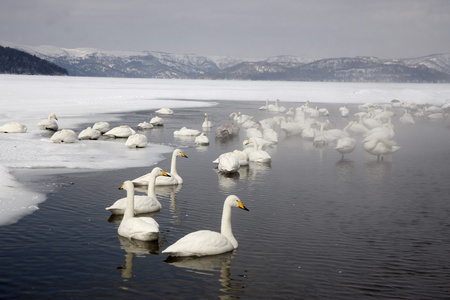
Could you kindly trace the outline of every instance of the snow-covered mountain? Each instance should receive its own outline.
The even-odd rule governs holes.
[[[388,82],[450,82],[450,54],[438,54],[418,58],[382,60],[375,57],[332,58],[324,59],[310,59],[302,57],[283,55],[260,60],[243,59],[226,56],[204,56],[192,54],[176,54],[152,51],[131,52],[127,51],[107,51],[99,49],[83,48],[69,49],[51,46],[26,46],[0,41],[0,45],[20,50],[49,61],[68,70],[70,76],[155,78],[204,79],[263,80],[329,81]]]

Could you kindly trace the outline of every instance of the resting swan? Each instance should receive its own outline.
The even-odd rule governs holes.
[[[191,233],[178,240],[178,241],[166,249],[161,253],[167,253],[173,256],[200,256],[215,255],[231,251],[238,247],[238,243],[232,232],[231,223],[231,207],[237,207],[249,211],[242,203],[238,197],[234,195],[230,195],[225,199],[223,209],[221,227],[221,231],[220,233],[208,230],[202,230]]]
[[[159,167],[155,167],[150,174],[150,179],[148,186],[148,195],[140,195],[134,196],[134,213],[137,214],[149,213],[152,212],[159,211],[162,207],[161,203],[157,199],[155,191],[155,181],[158,176],[170,176]],[[124,214],[127,204],[127,198],[121,198],[115,202],[112,206],[105,208],[113,214]]]
[[[69,129],[62,129],[62,130],[55,132],[50,139],[51,139],[52,142],[57,143],[74,143],[77,137],[75,132],[73,130]]]
[[[129,148],[144,148],[147,146],[148,140],[146,136],[143,134],[137,133],[128,137],[128,138],[125,144]]]
[[[27,127],[26,126],[14,121],[10,121],[12,122],[7,123],[2,126],[0,126],[0,133],[24,133],[27,131]]]
[[[87,127],[87,128],[83,130],[79,133],[78,138],[80,140],[96,140],[101,136],[101,132],[99,130],[91,128],[92,127]]]
[[[112,138],[127,138],[132,135],[136,133],[130,126],[126,125],[120,125],[122,126],[115,127],[103,134],[106,136],[108,136]]]
[[[183,180],[177,171],[177,157],[181,156],[182,157],[189,158],[179,149],[174,149],[172,156],[170,174],[169,172],[170,177],[157,177],[155,184],[156,186],[169,185],[173,185],[182,184]],[[137,186],[143,186],[148,185],[151,177],[151,172],[137,178],[131,181]]]
[[[133,239],[145,241],[153,241],[158,239],[159,235],[159,225],[153,218],[149,217],[134,217],[134,201],[135,197],[134,192],[134,184],[130,181],[125,181],[120,189],[125,189],[127,192],[127,198],[126,207],[123,218],[118,228],[118,234],[129,239]]]
[[[41,120],[41,121],[37,123],[37,126],[42,130],[48,130],[57,131],[58,129],[58,125],[55,120],[58,120],[55,114],[54,115],[53,113],[48,116],[48,119]]]

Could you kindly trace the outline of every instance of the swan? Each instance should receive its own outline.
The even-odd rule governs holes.
[[[143,130],[152,129],[154,126],[152,124],[145,121],[143,122],[142,122],[137,125],[137,129],[139,130]]]
[[[120,125],[122,126],[115,127],[103,134],[106,136],[108,136],[112,138],[127,138],[132,135],[136,133],[130,126],[126,125]]]
[[[128,137],[128,138],[125,144],[126,144],[127,147],[132,148],[143,148],[147,146],[148,140],[146,136],[143,134],[137,133]]]
[[[282,106],[278,106],[278,102],[281,100],[277,99],[275,101],[275,105],[268,105],[267,107],[267,111],[272,112],[285,112],[286,108]]]
[[[240,168],[240,166],[238,158],[230,152],[223,154],[219,156],[218,161],[218,169],[220,172],[229,174],[238,172]]]
[[[149,217],[134,217],[134,202],[135,197],[134,192],[134,184],[130,181],[125,181],[120,189],[125,189],[127,192],[127,198],[126,206],[123,218],[118,228],[118,234],[129,239],[133,239],[145,241],[153,241],[158,239],[159,235],[159,225],[153,218]]]
[[[169,185],[173,185],[182,184],[183,180],[177,171],[177,157],[181,156],[182,157],[189,158],[179,149],[175,149],[172,154],[171,165],[170,173],[167,174],[171,177],[163,177],[161,176],[156,178],[155,184],[156,186]],[[151,172],[137,178],[131,181],[137,186],[143,186],[148,185],[151,178]]]
[[[155,181],[158,176],[171,176],[158,167],[155,167],[150,174],[148,186],[148,195],[138,195],[134,196],[134,213],[137,214],[149,213],[152,212],[159,211],[162,207],[161,203],[157,199],[155,191]],[[122,198],[117,200],[114,204],[109,207],[104,208],[109,211],[113,214],[124,214],[125,210],[127,206],[127,198]]]
[[[375,155],[377,156],[377,160],[383,160],[383,156],[389,154],[393,153],[399,150],[400,148],[401,147],[395,145],[395,142],[386,139],[382,137],[376,137],[372,139],[365,142],[363,142],[364,149],[370,154]]]
[[[0,133],[24,133],[27,131],[27,127],[26,126],[14,121],[10,121],[12,122],[7,123],[2,126],[0,126]]]
[[[324,128],[325,124],[322,124],[319,132],[315,134],[313,141],[313,144],[317,147],[322,147],[328,144],[328,140],[324,131]]]
[[[78,138],[80,140],[96,140],[101,136],[101,132],[98,130],[91,127],[87,127],[87,128],[83,130],[79,133]]]
[[[173,114],[173,110],[172,110],[169,108],[162,108],[158,110],[157,109],[156,113],[166,115],[171,115]]]
[[[352,152],[356,147],[356,140],[353,138],[348,136],[338,139],[337,141],[335,149],[340,153],[342,154],[342,159],[344,159],[344,154],[347,154]]]
[[[236,126],[233,124],[224,124],[226,125],[222,125],[216,128],[215,133],[216,138],[221,139],[226,139],[231,138],[239,134],[240,128]]]
[[[174,136],[197,136],[201,134],[201,132],[199,130],[186,128],[187,127],[182,127],[180,130],[176,131],[174,131]]]
[[[154,126],[163,126],[164,124],[164,120],[160,117],[158,116],[153,117],[150,121],[150,125],[151,124]]]
[[[97,122],[91,127],[96,130],[97,130],[102,134],[103,134],[110,130],[110,125],[109,123],[104,121],[99,121],[101,122]]]
[[[258,146],[256,139],[252,138],[251,138],[244,143],[247,145],[251,143],[253,144],[253,151],[247,153],[250,162],[265,163],[270,163],[271,161],[271,157],[266,151],[262,150],[262,145]]]
[[[55,120],[58,120],[55,114],[53,113],[49,115],[47,119],[42,120],[37,123],[38,128],[42,130],[48,130],[57,131],[58,129],[58,125]]]
[[[204,146],[209,145],[209,140],[205,133],[203,132],[198,136],[196,137],[194,141],[196,145],[199,145]]]
[[[412,116],[408,113],[406,109],[405,109],[404,113],[399,119],[400,122],[406,125],[411,124],[415,124],[415,122]]]
[[[202,124],[202,128],[207,129],[212,128],[213,126],[212,122],[209,120],[208,119],[207,113],[205,113],[204,116],[204,122]]]
[[[213,163],[218,164],[221,157],[226,154],[230,154],[236,157],[239,163],[239,166],[245,166],[249,165],[249,160],[248,155],[246,152],[239,150],[233,150],[235,151],[225,153],[220,155],[218,158],[213,161]]]
[[[74,143],[74,142],[76,139],[76,134],[73,130],[69,129],[62,129],[62,130],[55,132],[50,139],[51,139],[52,142],[57,143]]]
[[[327,136],[329,141],[336,141],[344,137],[348,137],[349,136],[348,129],[357,121],[350,121],[342,130],[335,128],[327,130]]]
[[[339,111],[340,111],[342,117],[348,117],[350,113],[350,109],[347,107],[347,103],[345,103],[343,107],[339,107]]]
[[[232,232],[231,221],[231,207],[238,207],[244,210],[249,211],[247,209],[236,195],[230,195],[225,199],[222,214],[221,233],[208,230],[202,230],[191,233],[183,237],[169,247],[162,251],[162,253],[167,253],[171,256],[200,256],[215,255],[231,251],[238,247],[238,243]]]
[[[268,103],[269,101],[270,100],[266,99],[266,105],[264,106],[262,106],[258,109],[261,110],[267,110],[269,105]]]

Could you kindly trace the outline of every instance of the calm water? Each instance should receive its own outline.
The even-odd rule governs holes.
[[[185,126],[199,129],[206,111],[215,125],[224,124],[232,111],[240,111],[260,119],[268,116],[257,109],[265,103],[219,102],[219,106],[203,109],[178,109],[173,116],[165,117],[166,127],[147,132],[150,142],[172,145],[182,148],[189,158],[178,158],[178,170],[185,182],[180,189],[158,189],[163,210],[153,215],[159,223],[161,231],[159,241],[152,243],[132,243],[117,236],[118,220],[111,217],[104,208],[126,193],[117,189],[124,180],[134,178],[150,171],[152,166],[123,170],[38,176],[29,171],[17,173],[22,179],[37,190],[48,192],[48,200],[40,205],[40,210],[12,225],[0,227],[1,298],[115,298],[188,299],[206,298],[237,299],[450,299],[450,190],[449,186],[450,146],[450,130],[441,123],[418,120],[415,126],[402,126],[396,121],[396,140],[402,150],[379,162],[359,147],[343,161],[333,145],[318,149],[299,137],[286,138],[275,148],[268,150],[272,156],[272,165],[243,167],[238,177],[226,178],[216,173],[212,161],[224,152],[242,148],[243,130],[240,137],[225,143],[216,142],[213,131],[208,133],[211,144],[205,148],[195,148],[192,141],[173,138],[173,131]],[[232,210],[233,233],[239,242],[239,250],[225,255],[179,261],[168,261],[161,251],[187,233],[201,229],[219,230],[223,202],[228,194],[237,194],[250,211]],[[324,104],[332,114],[330,118],[340,129],[348,122],[337,114],[338,104]],[[122,123],[134,126],[147,114],[150,120],[151,111],[126,114]],[[170,157],[157,164],[169,172]],[[301,104],[281,103],[287,107]]]

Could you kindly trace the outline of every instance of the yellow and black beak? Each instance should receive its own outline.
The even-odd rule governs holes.
[[[162,175],[164,176],[171,177],[171,175],[170,175],[164,171],[162,171]]]
[[[244,210],[248,211],[250,210],[246,208],[242,203],[242,202],[239,201],[238,204],[239,208],[243,209]]]
[[[124,189],[124,185],[123,183],[121,187],[119,187],[119,190],[123,190]]]
[[[182,152],[180,153],[182,157],[189,158]]]

